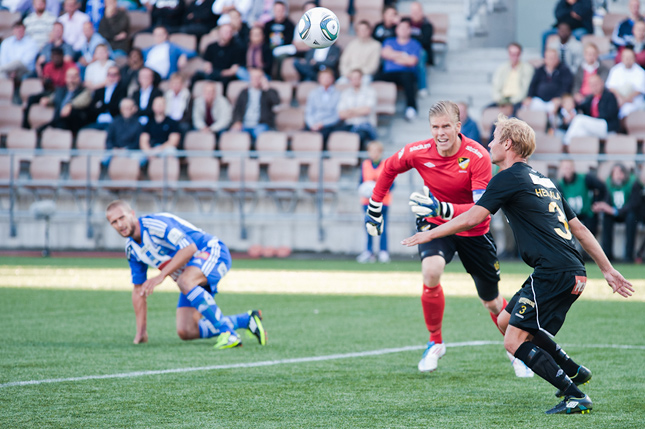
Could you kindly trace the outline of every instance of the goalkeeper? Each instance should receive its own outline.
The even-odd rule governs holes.
[[[409,144],[386,160],[368,205],[366,216],[366,227],[369,234],[378,236],[383,229],[382,202],[397,175],[413,168],[421,175],[425,186],[423,194],[413,193],[410,198],[411,209],[417,215],[417,231],[425,231],[436,227],[471,208],[484,192],[492,174],[492,166],[489,154],[477,142],[462,135],[458,105],[449,101],[439,101],[430,108],[429,117],[432,135],[431,139]],[[422,265],[423,289],[421,300],[426,326],[431,335],[428,345],[418,365],[418,369],[423,372],[430,372],[437,369],[438,361],[447,352],[442,336],[442,323],[445,301],[441,278],[445,267],[457,252],[466,271],[472,276],[480,299],[489,312],[493,321],[497,326],[497,317],[508,303],[499,293],[499,264],[496,253],[496,246],[489,231],[490,217],[487,217],[483,222],[471,230],[419,245],[418,250]],[[534,374],[520,361],[509,355],[517,377],[530,377]]]

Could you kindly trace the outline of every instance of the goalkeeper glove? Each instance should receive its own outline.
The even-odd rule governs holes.
[[[432,194],[427,186],[424,186],[423,193],[419,193],[415,192],[411,194],[409,204],[413,213],[418,217],[436,217],[438,216],[446,220],[448,220],[452,218],[454,214],[454,209],[452,203],[439,202]]]
[[[370,198],[367,210],[365,216],[365,223],[366,229],[369,235],[373,236],[377,236],[382,234],[383,230],[383,219],[382,210],[383,202],[377,202]]]

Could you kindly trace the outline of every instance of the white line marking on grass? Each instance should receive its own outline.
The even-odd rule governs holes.
[[[92,380],[127,378],[167,374],[242,368],[251,368],[287,364],[302,363],[382,355],[410,351],[423,350],[427,345],[410,346],[350,353],[287,359],[267,361],[207,366],[159,370],[139,371],[124,373],[85,376],[79,377],[18,381],[0,384],[0,388],[34,385]],[[502,341],[469,341],[467,342],[447,343],[446,348],[483,346],[490,345],[503,345]],[[645,350],[645,346],[631,345],[575,345],[571,344],[566,347],[603,348]]]

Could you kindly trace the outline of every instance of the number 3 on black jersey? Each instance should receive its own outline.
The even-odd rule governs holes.
[[[561,237],[567,240],[572,240],[572,234],[570,230],[568,222],[565,215],[556,202],[551,201],[549,205],[549,212],[553,213],[557,211],[558,215],[558,219],[564,226],[565,232],[560,228],[554,228],[555,232]]]

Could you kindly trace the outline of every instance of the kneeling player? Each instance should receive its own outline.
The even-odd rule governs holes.
[[[535,149],[535,133],[525,122],[500,116],[490,146],[492,161],[500,167],[500,171],[490,182],[484,194],[471,209],[447,223],[427,232],[420,232],[402,242],[409,247],[473,228],[492,213],[503,210],[515,235],[522,258],[534,271],[498,318],[499,327],[505,330],[504,344],[507,351],[523,361],[537,374],[558,389],[557,396],[564,396],[564,400],[549,410],[547,414],[587,413],[593,408],[592,400],[577,387],[591,380],[591,372],[583,366],[576,364],[552,339],[562,326],[569,308],[583,292],[586,282],[586,273],[582,257],[576,249],[573,237],[579,240],[582,247],[596,262],[613,291],[625,297],[632,296],[633,287],[611,264],[593,235],[577,218],[552,181],[530,167],[526,161]]]
[[[267,337],[262,323],[261,312],[257,310],[230,316],[224,316],[212,297],[217,293],[217,284],[231,267],[230,253],[224,243],[184,220],[169,213],[159,213],[138,218],[126,202],[118,200],[108,205],[106,212],[107,220],[120,235],[127,238],[126,251],[134,286],[132,297],[136,320],[135,344],[147,342],[147,298],[168,275],[175,280],[181,292],[177,306],[176,319],[177,333],[182,340],[217,337],[214,347],[220,349],[241,346],[242,342],[235,330],[239,328],[247,329],[258,338],[260,344],[265,346]],[[160,269],[161,273],[147,280],[148,266]]]

